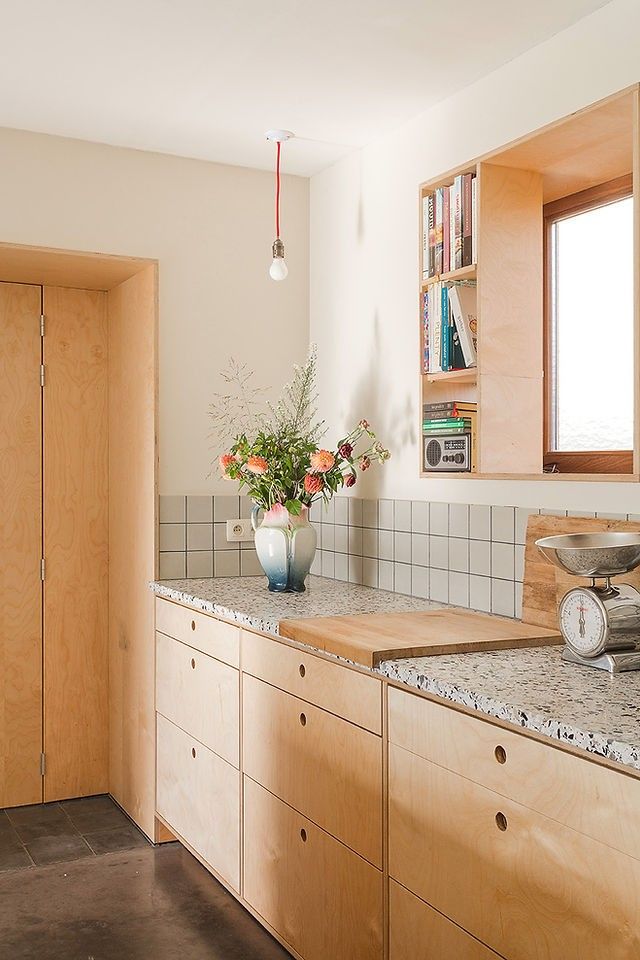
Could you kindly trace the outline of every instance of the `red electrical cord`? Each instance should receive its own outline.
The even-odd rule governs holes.
[[[276,239],[279,239],[280,235],[280,159],[281,145],[280,141],[277,141],[277,152],[276,175]]]

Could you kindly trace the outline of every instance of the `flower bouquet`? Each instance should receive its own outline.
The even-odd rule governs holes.
[[[254,504],[252,521],[256,534],[256,548],[260,562],[268,578],[270,590],[302,592],[316,550],[316,534],[308,519],[309,505],[320,499],[327,503],[341,487],[352,488],[357,482],[359,473],[367,470],[374,461],[384,463],[391,454],[377,439],[368,422],[363,419],[331,449],[321,446],[325,423],[317,420],[315,384],[316,354],[313,348],[305,364],[295,368],[294,378],[275,405],[267,405],[268,415],[261,415],[256,409],[261,391],[250,391],[249,384],[251,374],[236,366],[224,378],[237,388],[238,396],[222,395],[213,407],[212,415],[218,436],[231,433],[231,442],[218,461],[224,477],[238,482],[240,489],[246,489]],[[264,511],[262,523],[258,525],[259,510]]]

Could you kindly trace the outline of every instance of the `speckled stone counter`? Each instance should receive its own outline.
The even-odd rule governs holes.
[[[269,593],[264,577],[246,577],[160,581],[151,585],[157,594],[263,632],[279,635],[279,621],[283,619],[390,612],[409,612],[439,606],[428,601],[386,591],[316,576],[308,576],[306,593]]]
[[[640,771],[640,671],[613,676],[603,671],[562,662],[560,646],[392,660],[381,663],[375,670],[390,679],[424,691],[448,701]],[[441,605],[397,594],[319,577],[310,577],[306,594],[269,594],[263,577],[165,581],[152,584],[152,589],[160,595],[276,636],[281,619],[348,614],[413,611]]]

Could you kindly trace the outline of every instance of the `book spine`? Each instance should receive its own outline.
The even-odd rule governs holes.
[[[436,372],[436,353],[435,330],[435,315],[434,292],[434,284],[428,287],[428,326],[429,348],[429,372]]]
[[[477,180],[476,176],[473,176],[471,185],[472,197],[471,203],[472,205],[472,263],[477,263]]]
[[[466,416],[453,417],[438,419],[430,418],[426,418],[422,421],[424,426],[442,428],[447,426],[456,427],[469,427],[475,418],[470,416]]]
[[[469,266],[473,263],[472,256],[472,174],[464,174],[463,179],[462,216],[462,267]]]
[[[455,242],[454,269],[462,268],[462,176],[456,176],[455,181]]]
[[[454,427],[444,426],[436,429],[434,428],[425,428],[423,425],[423,434],[426,435],[454,434],[458,435],[471,432],[470,426]]]
[[[432,278],[435,274],[435,208],[434,195],[430,194],[428,198],[428,257],[429,271],[428,276]]]
[[[442,189],[443,199],[443,254],[442,258],[443,266],[443,272],[447,272],[450,268],[450,188],[446,186]]]
[[[454,183],[449,188],[449,258],[447,270],[452,271],[455,267],[455,196],[456,192]]]
[[[453,286],[451,290],[450,295],[450,302],[455,324],[457,330],[466,367],[471,366],[472,354],[465,326],[463,322],[461,305],[459,300],[457,287]]]
[[[477,411],[477,404],[473,402],[444,401],[442,402],[423,404],[423,414],[425,419],[439,417],[440,415],[449,416],[466,416]]]
[[[437,188],[435,195],[435,273],[438,275],[443,272],[443,188]]]
[[[443,284],[441,288],[441,308],[442,364],[442,370],[447,372],[450,368],[450,354],[449,331],[449,315],[448,292],[447,286]]]
[[[432,323],[433,338],[430,342],[433,356],[433,372],[437,372],[441,371],[441,352],[442,346],[440,314],[441,295],[439,283],[433,283],[430,288],[433,292],[432,300],[433,308],[433,325]]]
[[[428,197],[423,197],[422,202],[422,279],[424,280],[428,279],[429,275],[428,268],[429,268],[428,257]]]
[[[429,340],[428,317],[428,304],[429,302],[428,291],[424,291],[422,295],[422,373],[429,373]]]

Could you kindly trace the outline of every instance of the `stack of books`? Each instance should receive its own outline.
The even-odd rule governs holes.
[[[476,260],[477,242],[477,207],[475,174],[469,173],[455,177],[452,185],[439,188],[423,197],[423,257],[422,274],[423,280],[457,269],[474,264]]]
[[[425,436],[459,435],[467,433],[471,435],[471,450],[472,470],[476,470],[477,430],[477,403],[468,401],[457,401],[453,400],[423,404],[423,432]]]
[[[422,370],[424,374],[469,368],[477,365],[477,298],[475,282],[446,284],[436,281],[422,292]]]

